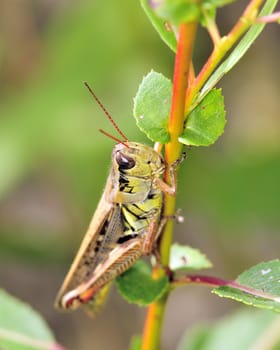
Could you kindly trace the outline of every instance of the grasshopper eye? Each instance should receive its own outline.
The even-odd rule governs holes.
[[[120,152],[119,151],[116,155],[116,160],[119,165],[120,169],[124,169],[124,170],[133,168],[135,165],[135,160],[132,158],[125,155]]]

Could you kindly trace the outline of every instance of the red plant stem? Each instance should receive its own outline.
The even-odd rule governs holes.
[[[185,118],[185,98],[189,80],[189,74],[193,72],[192,61],[192,53],[197,26],[196,22],[185,24],[181,24],[179,32],[179,37],[174,69],[173,83],[172,102],[168,129],[170,136],[170,142],[165,147],[165,158],[167,166],[164,178],[167,183],[170,183],[169,170],[170,165],[175,161],[180,158],[182,149],[182,144],[177,141],[183,130]],[[169,256],[171,243],[172,243],[173,222],[171,219],[167,224],[161,239],[160,251],[161,257],[161,262],[164,266],[168,266],[169,262]],[[166,195],[164,210],[164,215],[168,217],[174,215],[175,209],[176,199],[174,196]]]
[[[225,286],[240,290],[251,295],[267,299],[274,300],[279,300],[278,297],[271,294],[248,286],[242,285],[235,281],[227,280],[220,278],[211,276],[203,275],[183,275],[178,274],[178,275],[174,277],[172,284],[175,286],[181,286],[190,284],[203,285],[207,285],[212,287],[216,287]]]
[[[169,125],[170,141],[165,148],[165,159],[168,170],[172,163],[180,157],[182,146],[178,141],[178,136],[182,133],[185,117],[184,113],[185,107],[185,96],[188,83],[188,77],[191,64],[192,52],[197,25],[197,23],[189,23],[185,24],[181,24],[179,30],[179,36],[174,71],[173,87],[172,104]],[[162,324],[166,303],[168,296],[168,292],[158,300],[149,306],[146,318],[142,340],[142,350],[158,350],[160,347],[160,340]],[[168,266],[169,262],[170,249],[172,241],[173,224],[171,219],[167,224],[163,233],[160,244],[160,259],[163,266]],[[173,216],[175,209],[175,197],[166,194],[164,215]],[[154,277],[165,274],[164,268],[158,268],[154,270]],[[169,172],[167,169],[164,177],[166,182],[170,183]]]
[[[181,275],[179,274],[173,278],[172,284],[177,285],[195,284],[213,286],[211,287],[228,286],[232,286],[232,287],[236,286],[236,282],[216,277],[204,275]]]
[[[271,23],[276,22],[280,20],[280,11],[278,12],[276,12],[266,16],[260,17],[256,19],[256,22],[261,23]]]

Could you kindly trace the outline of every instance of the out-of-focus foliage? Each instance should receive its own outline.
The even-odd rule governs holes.
[[[144,16],[139,8],[131,5],[129,14],[119,13],[117,4],[112,1],[108,8],[96,3],[83,2],[80,6],[73,4],[63,11],[58,12],[50,21],[44,33],[40,33],[42,62],[39,72],[28,82],[22,83],[22,88],[15,88],[6,80],[6,88],[2,96],[0,107],[0,161],[1,165],[0,180],[0,198],[5,198],[34,177],[44,178],[46,182],[54,181],[59,190],[58,196],[70,212],[78,210],[87,211],[81,216],[86,217],[92,212],[104,185],[110,164],[110,154],[113,143],[98,132],[99,126],[110,131],[113,129],[82,84],[83,80],[87,80],[105,104],[129,138],[134,139],[137,131],[132,116],[132,98],[136,91],[139,79],[150,65],[147,55],[140,57],[141,47],[135,50],[137,38],[147,47],[153,42],[148,36],[149,30],[142,31]],[[5,225],[7,244],[12,238],[9,225]],[[132,34],[129,29],[135,18],[139,24]],[[20,226],[20,231],[27,231],[33,228]],[[46,229],[39,223],[44,237]],[[164,58],[157,64],[166,65]],[[162,50],[163,44],[159,43],[158,48]],[[67,232],[70,225],[65,224]],[[158,47],[153,47],[155,53]],[[108,23],[104,24],[105,18]]]
[[[0,284],[19,298],[29,302],[45,315],[58,336],[60,342],[71,348],[90,348],[94,339],[94,346],[99,349],[110,348],[113,340],[116,349],[126,349],[131,335],[141,328],[141,315],[138,310],[120,301],[112,301],[96,321],[89,321],[79,314],[62,316],[53,310],[52,304],[60,283],[86,228],[104,185],[110,164],[110,153],[114,142],[98,132],[99,127],[114,134],[113,129],[81,83],[87,80],[130,140],[149,142],[136,127],[132,112],[133,99],[143,76],[153,68],[172,79],[173,54],[159,38],[138,3],[124,1],[37,2],[1,1],[0,8],[0,212]],[[228,122],[223,137],[210,149],[187,149],[188,156],[180,170],[178,207],[183,209],[186,223],[176,226],[175,240],[200,248],[226,277],[231,277],[258,261],[274,259],[279,254],[280,160],[280,127],[278,103],[279,91],[279,34],[276,28],[264,33],[234,71],[228,74],[223,86]],[[194,292],[174,309],[173,318],[167,317],[164,349],[174,348],[179,333],[190,322],[222,312],[217,305],[227,303],[210,296],[207,307],[200,307],[206,298],[197,301],[198,292]],[[228,28],[235,14],[237,19],[245,5],[237,3],[226,7],[220,18],[222,28]],[[205,62],[208,46],[205,33],[199,32],[194,62]],[[122,331],[116,328],[121,319]],[[131,315],[136,322],[132,326]],[[178,314],[182,316],[177,323]]]
[[[27,350],[31,348],[46,349],[55,348],[54,338],[51,332],[45,322],[38,313],[33,310],[30,306],[19,301],[2,290],[0,290],[0,345],[2,349],[9,350]]]
[[[226,347],[228,350],[232,350],[236,349],[243,350],[258,348],[278,350],[280,349],[279,337],[277,334],[277,329],[279,329],[279,316],[268,312],[254,312],[243,311],[234,314],[213,325],[206,325],[194,327],[191,331],[187,332],[181,342],[177,350],[222,350]]]

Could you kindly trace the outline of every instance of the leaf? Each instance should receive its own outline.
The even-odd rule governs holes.
[[[198,250],[193,248],[175,243],[171,246],[170,268],[172,271],[176,270],[185,271],[203,269],[212,267],[211,262],[207,259],[205,255]]]
[[[223,97],[221,93],[221,89],[214,89],[209,92],[199,104],[190,114],[187,120],[185,129],[179,139],[180,142],[187,145],[200,146],[208,146],[214,143],[224,131],[224,127],[226,123],[224,107],[224,101]]]
[[[167,129],[168,123],[168,118],[171,104],[172,82],[161,74],[154,71],[152,71],[144,77],[140,85],[134,100],[134,107],[133,112],[136,119],[137,126],[154,142],[167,143],[169,140],[169,134]]]
[[[273,260],[268,262],[263,262],[242,273],[236,280],[238,286],[222,286],[213,290],[214,293],[222,297],[230,298],[248,305],[272,310],[280,313],[280,260]]]
[[[222,77],[234,67],[239,60],[243,57],[250,47],[255,41],[264,28],[265,24],[263,23],[256,23],[250,28],[240,41],[238,45],[234,48],[232,52],[228,57],[214,72],[207,81],[202,89],[198,98],[198,101],[201,101],[206,94],[220,81]],[[277,3],[277,0],[267,0],[261,12],[260,12],[259,16],[264,16],[272,13]]]
[[[151,7],[148,0],[140,0],[141,5],[144,11],[151,22],[153,26],[159,34],[162,40],[169,46],[172,51],[176,52],[177,44],[177,42],[174,31],[170,28],[167,29],[166,22],[166,21],[158,17]]]
[[[163,295],[169,285],[167,276],[164,276],[158,279],[154,279],[152,276],[150,267],[143,261],[139,260],[127,271],[121,275],[116,279],[116,283],[118,290],[125,300],[131,303],[135,303],[142,306],[146,306],[156,300]]]
[[[181,0],[166,0],[153,2],[152,1],[154,9],[158,16],[163,18],[175,24],[186,23],[199,19],[201,10],[200,9],[199,3],[191,1]]]
[[[179,344],[177,350],[233,350],[264,349],[268,349],[265,345],[266,343],[261,347],[262,342],[267,340],[269,332],[275,329],[279,329],[279,317],[272,313],[267,311],[247,310],[248,311],[237,312],[230,316],[225,318],[218,322],[206,325],[193,327],[193,329],[186,331]],[[279,335],[277,340],[277,330],[275,339],[270,337],[271,344],[272,346],[279,342]],[[273,349],[277,350],[274,346]]]
[[[55,344],[54,338],[50,330],[45,322],[37,312],[32,309],[29,305],[22,302],[11,296],[3,290],[0,290],[0,350],[19,350],[42,349],[62,349],[59,345]]]

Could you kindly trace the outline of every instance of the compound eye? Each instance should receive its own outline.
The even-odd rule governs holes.
[[[128,156],[123,154],[119,151],[116,155],[116,160],[119,165],[120,169],[124,169],[125,170],[133,168],[135,165],[135,160],[132,158]]]

